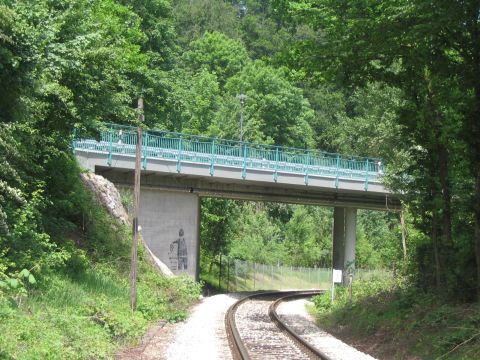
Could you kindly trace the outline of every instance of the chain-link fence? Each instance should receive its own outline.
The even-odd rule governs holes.
[[[313,268],[277,265],[268,265],[233,259],[223,257],[220,262],[216,263],[212,273],[214,274],[218,287],[230,291],[247,291],[277,289],[327,289],[331,288],[332,274],[331,268]],[[356,269],[354,276],[354,281],[359,280],[368,280],[376,278],[383,278],[392,276],[391,272],[384,270],[370,270]]]

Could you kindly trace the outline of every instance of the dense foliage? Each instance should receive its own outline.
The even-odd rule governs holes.
[[[422,241],[415,244],[416,252],[411,269],[424,287],[435,285],[437,289],[456,297],[460,291],[467,298],[480,294],[480,162],[479,154],[480,120],[480,24],[478,20],[480,8],[478,1],[356,1],[304,0],[300,1],[274,0],[273,7],[285,10],[283,19],[294,27],[302,23],[316,32],[300,42],[289,43],[291,57],[284,60],[293,68],[306,74],[310,82],[336,84],[352,95],[355,124],[342,120],[337,123],[354,131],[357,138],[340,147],[354,145],[360,150],[369,147],[389,160],[390,186],[403,194],[414,217],[415,227],[430,238],[430,242]],[[365,90],[375,96],[380,106],[373,117],[362,114],[369,99],[355,97]],[[369,146],[373,138],[377,146]],[[375,106],[370,106],[369,111],[375,111]],[[382,130],[383,125],[392,124]],[[336,125],[334,133],[339,134]]]
[[[42,0],[34,1],[0,0],[0,275],[2,284],[40,280],[49,268],[62,267],[74,251],[66,239],[83,231],[85,200],[78,186],[78,172],[69,147],[73,129],[92,134],[105,122],[136,124],[136,97],[145,96],[145,126],[236,139],[240,138],[239,117],[243,109],[246,140],[383,158],[388,168],[387,184],[403,197],[407,240],[403,249],[398,214],[359,211],[357,266],[399,268],[421,289],[435,288],[451,299],[474,300],[480,293],[480,7],[477,1],[415,1],[259,0],[238,1],[204,0]],[[210,198],[202,203],[202,259],[205,270],[222,254],[260,262],[312,266],[330,264],[331,210],[293,205],[244,203]],[[242,110],[237,96],[242,93],[247,96]]]
[[[25,259],[38,265],[35,271],[22,270],[18,275],[9,277],[0,293],[0,359],[35,359],[39,358],[60,359],[109,359],[122,347],[129,345],[142,336],[151,322],[161,318],[172,322],[185,319],[188,308],[199,297],[200,285],[185,277],[167,278],[160,276],[145,258],[142,247],[139,253],[138,311],[132,312],[129,305],[129,281],[131,238],[129,229],[110,216],[85,189],[79,188],[75,192],[83,197],[80,203],[84,205],[83,231],[69,234],[63,242],[62,251],[50,244],[49,249],[55,251],[50,257],[38,252],[32,254],[33,258]],[[37,255],[49,269],[42,268],[41,281],[36,282],[35,277],[39,272]],[[25,249],[17,249],[19,254],[25,254]],[[20,264],[16,257],[8,257]],[[50,262],[44,262],[49,257]]]
[[[418,358],[428,360],[433,359],[458,360],[477,359],[480,354],[480,344],[477,340],[479,335],[478,326],[480,311],[478,303],[445,303],[438,294],[431,292],[422,292],[410,286],[389,280],[371,280],[358,282],[353,286],[351,299],[348,289],[344,287],[337,287],[335,291],[335,301],[332,306],[330,291],[314,298],[314,311],[322,327],[335,336],[348,343],[353,341],[359,350],[364,351],[379,359],[397,358],[402,359]]]

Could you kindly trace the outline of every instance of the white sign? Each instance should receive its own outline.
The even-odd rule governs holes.
[[[342,283],[342,270],[339,270],[333,269],[333,282],[336,283]]]

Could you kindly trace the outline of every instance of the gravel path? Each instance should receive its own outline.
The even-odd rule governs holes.
[[[208,359],[231,359],[231,355],[226,334],[224,321],[226,312],[230,306],[238,300],[237,294],[220,294],[203,299],[201,303],[194,308],[191,315],[186,322],[177,327],[174,334],[173,341],[166,350],[165,359],[169,360]]]
[[[359,351],[352,347],[346,344],[319,328],[314,322],[311,316],[304,307],[309,300],[301,299],[282,303],[277,307],[277,314],[298,334],[302,336],[305,340],[327,355],[333,360],[376,360],[369,355]]]

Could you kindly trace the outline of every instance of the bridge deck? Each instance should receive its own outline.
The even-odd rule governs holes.
[[[144,133],[142,141],[142,186],[173,191],[183,191],[194,192],[198,195],[238,199],[353,207],[381,210],[399,209],[400,204],[398,198],[381,183],[383,172],[381,162],[375,159],[343,157],[339,155],[299,149],[286,148],[228,141],[181,134],[149,131]],[[119,184],[131,184],[135,161],[136,129],[115,126],[100,132],[100,140],[89,138],[75,138],[73,145],[77,158],[81,165],[105,176]]]
[[[279,173],[304,174],[304,181],[307,186],[310,175],[317,175],[334,179],[337,188],[340,180],[345,179],[360,181],[364,184],[364,189],[368,190],[369,183],[379,183],[383,172],[383,166],[378,159],[343,157],[341,155],[309,150],[235,142],[182,134],[163,132],[159,135],[155,132],[144,132],[142,142],[143,146],[142,157],[143,170],[148,170],[149,159],[158,159],[173,160],[177,162],[176,170],[180,173],[182,162],[190,162],[209,165],[209,172],[211,176],[215,176],[215,167],[219,165],[240,169],[239,174],[245,179],[250,170],[260,169],[272,172],[272,180],[277,182]],[[107,162],[111,167],[113,154],[128,156],[135,156],[136,136],[135,129],[117,125],[100,132],[100,140],[86,139],[74,139],[74,149],[91,152],[103,153],[108,155]]]

